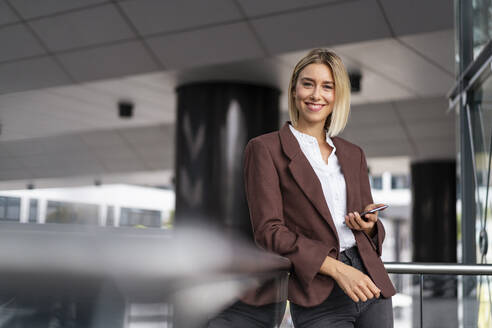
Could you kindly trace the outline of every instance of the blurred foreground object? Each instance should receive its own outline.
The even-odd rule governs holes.
[[[191,228],[183,227],[177,231],[146,229],[105,228],[50,224],[40,225],[25,225],[1,223],[0,228],[0,327],[131,327],[132,321],[168,322],[168,327],[200,327],[209,318],[234,301],[244,292],[268,280],[284,276],[290,265],[287,259],[271,254],[264,253],[235,237],[226,237],[222,234],[199,227]]]

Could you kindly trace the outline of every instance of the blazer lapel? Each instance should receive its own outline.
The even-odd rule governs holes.
[[[289,125],[290,122],[286,122],[279,132],[282,146],[285,153],[291,160],[288,167],[294,179],[305,195],[311,202],[321,215],[327,222],[333,231],[339,243],[339,237],[324,196],[321,184],[314,170],[300,148],[297,140],[290,130]]]

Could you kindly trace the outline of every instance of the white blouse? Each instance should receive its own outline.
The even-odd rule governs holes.
[[[316,138],[307,134],[302,133],[289,124],[290,129],[298,141],[301,149],[314,170],[321,184],[324,195],[338,234],[340,242],[340,252],[346,249],[356,245],[354,234],[345,224],[345,216],[347,211],[346,204],[346,186],[344,177],[336,155],[336,149],[330,137],[326,133],[326,141],[333,149],[328,159],[328,164],[323,161],[320,149]]]

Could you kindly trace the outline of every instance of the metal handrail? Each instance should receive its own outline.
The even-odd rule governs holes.
[[[440,263],[426,263],[420,262],[416,263],[398,262],[385,262],[384,264],[388,273],[403,274],[436,274],[459,275],[492,275],[492,265],[488,264],[472,264]]]
[[[462,90],[462,86],[467,91],[473,84],[479,80],[480,76],[482,76],[485,70],[485,68],[490,67],[491,58],[492,54],[492,41],[489,41],[483,48],[480,53],[477,57],[465,70],[458,78],[455,84],[452,89],[448,92],[447,97],[451,100],[455,99]]]
[[[492,265],[486,264],[468,264],[446,263],[432,263],[420,262],[416,263],[400,262],[385,262],[384,265],[388,273],[399,274],[414,274],[419,276],[419,297],[420,301],[419,306],[420,328],[424,327],[423,318],[423,303],[424,275],[428,274],[429,275],[439,274],[446,275],[492,275]]]

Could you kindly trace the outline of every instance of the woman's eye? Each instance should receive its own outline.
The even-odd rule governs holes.
[[[303,86],[308,87],[312,86],[312,84],[308,82],[304,82],[303,85]]]
[[[330,89],[330,90],[334,88],[330,85],[325,85],[324,88],[326,89]]]

